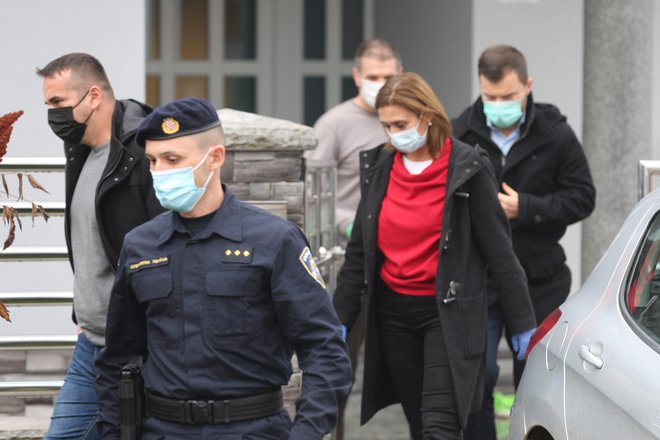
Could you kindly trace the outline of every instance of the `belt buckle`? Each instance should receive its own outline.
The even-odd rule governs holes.
[[[229,400],[224,400],[222,401],[223,417],[223,423],[228,424],[231,422],[231,416],[230,418],[231,412],[231,401]]]
[[[204,401],[190,400],[192,401],[187,401],[190,417],[191,424],[199,424],[212,423],[214,422],[213,401]]]

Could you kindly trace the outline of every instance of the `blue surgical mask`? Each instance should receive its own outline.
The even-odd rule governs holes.
[[[421,136],[417,130],[421,121],[421,114],[416,126],[396,133],[389,133],[390,137],[390,141],[397,150],[404,154],[411,153],[419,149],[426,144],[428,130]]]
[[[495,127],[502,128],[507,128],[512,126],[520,120],[523,114],[521,102],[516,100],[509,101],[483,101],[483,111],[486,117]]]
[[[202,188],[196,186],[194,176],[195,171],[207,158],[210,152],[210,149],[201,161],[194,167],[189,167],[158,171],[151,171],[156,196],[164,208],[179,212],[188,212],[192,210],[202,197],[213,175],[213,170],[209,175]]]

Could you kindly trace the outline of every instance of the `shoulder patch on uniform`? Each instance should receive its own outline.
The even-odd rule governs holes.
[[[130,264],[128,268],[130,272],[131,271],[138,271],[145,268],[160,266],[169,264],[169,256],[160,256],[162,257],[146,258],[141,260],[135,263]]]
[[[326,287],[325,283],[322,277],[321,273],[316,264],[313,256],[309,248],[305,247],[300,254],[299,259],[303,266],[312,278],[316,281],[325,289]]]
[[[253,246],[248,245],[244,244],[236,244],[232,245],[227,245],[223,251],[223,257],[222,261],[225,262],[246,263],[250,263],[252,259],[253,253]]]

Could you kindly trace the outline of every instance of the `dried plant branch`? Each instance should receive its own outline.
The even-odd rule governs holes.
[[[13,125],[19,117],[23,114],[23,110],[19,110],[19,111],[8,113],[0,117],[0,162],[2,162],[2,157],[6,154],[8,142],[9,142],[13,129]]]
[[[9,315],[9,311],[5,305],[1,302],[0,303],[0,317],[1,317],[6,320],[6,321],[11,322],[10,316]]]
[[[24,112],[20,109],[19,111],[8,113],[0,117],[0,163],[7,151],[7,147],[13,131],[13,125]],[[16,209],[2,204],[2,217],[4,225],[9,225],[9,231],[3,247],[3,251],[14,242],[15,236],[16,224],[22,231],[22,223]],[[34,226],[34,220],[38,210],[42,215],[47,222],[48,217],[42,207],[32,202],[32,220]],[[11,321],[7,307],[0,301],[0,317],[11,323]],[[38,189],[48,193],[45,188],[34,179],[31,175],[27,175],[28,181],[33,188]],[[23,200],[23,177],[21,173],[17,173],[19,183],[19,187],[17,200]],[[8,199],[10,196],[10,191],[4,173],[1,177],[3,189]]]

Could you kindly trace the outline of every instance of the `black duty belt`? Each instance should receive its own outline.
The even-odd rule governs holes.
[[[269,393],[246,397],[226,400],[177,400],[165,398],[146,392],[146,408],[149,415],[162,420],[175,422],[183,424],[207,424],[222,423],[227,424],[233,422],[260,418],[276,414],[283,409],[282,391],[278,390]]]

